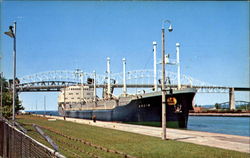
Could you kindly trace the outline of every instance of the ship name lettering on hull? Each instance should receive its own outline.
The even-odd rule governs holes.
[[[139,104],[138,106],[139,108],[143,108],[150,107],[150,104]]]

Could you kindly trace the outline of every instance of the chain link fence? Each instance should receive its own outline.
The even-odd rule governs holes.
[[[52,149],[40,143],[29,136],[20,131],[4,118],[0,118],[0,157],[7,158],[65,158],[64,156]]]

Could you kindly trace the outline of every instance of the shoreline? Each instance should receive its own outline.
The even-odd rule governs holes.
[[[207,116],[222,117],[250,117],[250,113],[189,113],[189,116]]]

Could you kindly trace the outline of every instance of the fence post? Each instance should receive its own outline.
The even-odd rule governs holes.
[[[4,157],[3,156],[3,151],[4,143],[3,145],[4,141],[4,127],[3,126],[4,124],[1,117],[0,120],[0,156]]]
[[[9,152],[9,147],[8,149],[9,145],[9,136],[8,138],[9,134],[8,136],[9,132],[7,126],[8,128],[8,125],[4,123],[4,134],[5,132],[4,137],[4,142],[3,146],[4,144],[4,149],[3,158],[8,158]]]
[[[9,137],[8,135],[9,139],[9,147],[8,145],[9,153],[9,158],[13,158],[13,152],[12,152],[14,147],[13,140],[13,132],[12,128],[9,127],[11,126],[7,126],[9,130],[9,135],[8,133]]]
[[[6,132],[5,123],[3,123],[3,158],[4,158],[8,157],[6,155],[6,143],[7,145],[6,140],[7,142],[6,137]]]

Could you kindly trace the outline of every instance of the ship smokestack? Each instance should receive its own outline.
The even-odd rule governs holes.
[[[94,75],[94,94],[93,92],[94,102],[95,102],[94,105],[96,108],[96,71],[93,71]]]
[[[123,93],[125,97],[127,93],[126,82],[126,59],[124,58],[122,59],[123,65]]]
[[[180,44],[178,43],[176,43],[176,57],[177,71],[177,75],[178,85],[178,89],[181,89],[180,72],[180,63],[179,54]]]
[[[157,44],[156,41],[153,41],[153,48],[154,62],[154,91],[157,91],[158,90],[157,81],[157,66],[156,59],[156,55],[157,51],[156,53]]]
[[[108,87],[107,91],[108,95],[108,98],[111,98],[111,78],[110,65],[110,59],[111,58],[107,57],[107,68],[108,82]]]

